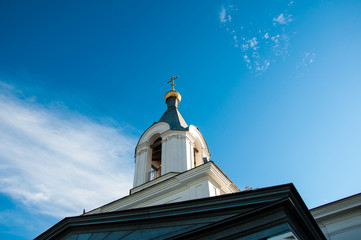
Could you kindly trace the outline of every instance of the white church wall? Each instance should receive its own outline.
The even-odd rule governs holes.
[[[220,189],[218,184],[214,184],[214,180],[213,179],[209,179],[211,180],[208,182],[209,187],[208,185],[209,189],[209,195],[210,197],[217,196],[221,194]]]
[[[190,172],[186,172],[176,176],[166,185],[170,188],[163,187],[156,189],[151,193],[152,197],[153,198],[131,207],[138,207],[156,205],[180,201],[184,201],[194,199],[216,196],[226,193],[238,192],[240,190],[235,187],[233,183],[223,176],[223,174],[214,164],[210,163],[199,167]],[[157,182],[153,185],[157,187],[161,184]],[[152,183],[148,183],[145,187],[148,185]],[[165,190],[163,192],[159,189]]]
[[[185,141],[185,132],[181,131],[173,131],[171,130],[166,132],[161,135],[162,139],[162,175],[166,174],[170,172],[183,172],[187,170],[187,152]]]
[[[311,212],[322,231],[328,240],[352,240],[361,238],[361,193],[321,206],[310,210]]]
[[[182,173],[170,173],[131,189],[131,195],[113,202],[109,204],[89,212],[88,214],[107,212],[126,209],[156,205],[209,197],[220,195],[222,193],[227,193],[238,192],[239,190],[224,174],[212,161]]]
[[[203,136],[199,130],[198,128],[193,125],[190,125],[189,128],[189,133],[193,136],[194,140],[193,142],[197,145],[197,143],[199,143],[199,147],[198,147],[200,151],[200,158],[206,157],[209,161],[210,157],[210,154],[207,143],[206,142]]]
[[[179,186],[175,189],[164,193],[158,192],[160,194],[153,194],[151,199],[147,201],[143,201],[140,203],[131,207],[132,208],[157,205],[175,202],[184,201],[195,199],[210,197],[217,196],[221,194],[220,190],[217,186],[219,184],[214,184],[215,180],[211,179],[209,175],[205,175],[205,176],[197,178],[181,187]],[[182,186],[181,182],[180,183]]]
[[[209,197],[209,182],[207,177],[204,177],[198,180],[187,184],[183,186],[163,194],[158,195],[153,195],[153,198],[147,201],[141,203],[131,207],[134,208],[148,206],[158,205],[163,204],[189,200],[194,199],[200,198]]]
[[[349,240],[357,239],[361,238],[361,209],[358,210],[339,214],[327,219],[317,221],[322,231],[326,237],[330,240],[344,240],[351,239]]]

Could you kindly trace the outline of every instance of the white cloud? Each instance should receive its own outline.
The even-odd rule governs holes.
[[[226,18],[226,8],[225,10],[224,6],[222,6],[219,16],[220,16],[220,19],[221,23],[225,23],[227,21]]]
[[[271,37],[271,39],[273,42],[273,51],[275,56],[287,56],[288,54],[289,40],[289,36],[286,34],[285,33],[281,33],[281,35],[279,34],[276,35]]]
[[[135,143],[135,139],[122,131],[122,129],[114,126],[100,124],[82,115],[68,111],[61,111],[43,106],[30,99],[23,99],[16,97],[10,87],[0,83],[0,192],[23,204],[33,211],[55,217],[63,217],[76,214],[81,214],[83,208],[89,210],[127,194],[131,186],[133,173],[133,154]]]
[[[233,7],[233,5],[229,5],[226,7],[222,6],[221,9],[220,13],[219,14],[220,22],[223,24],[229,22],[233,21],[232,20],[232,18],[231,14],[227,14],[232,11]]]
[[[235,44],[234,45],[235,47],[239,47],[239,43],[238,45],[239,40],[238,42],[238,37],[235,35],[233,35],[233,39]]]
[[[281,25],[288,24],[288,23],[293,21],[292,16],[292,15],[285,14],[281,13],[278,17],[274,18],[273,19],[274,25],[279,24]]]
[[[250,47],[252,48],[258,44],[257,39],[258,38],[254,37],[253,38],[247,41],[248,42]]]

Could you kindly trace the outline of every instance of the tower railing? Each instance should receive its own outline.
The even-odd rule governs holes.
[[[161,168],[157,169],[152,169],[150,173],[149,173],[150,175],[149,180],[152,180],[161,176]]]

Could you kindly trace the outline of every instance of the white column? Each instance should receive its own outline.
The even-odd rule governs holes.
[[[163,137],[162,135],[162,144],[161,161],[161,175],[163,175],[169,172],[169,165],[167,160],[168,156],[168,148],[169,150],[168,144],[169,146],[167,137]]]
[[[133,186],[135,187],[140,185],[148,181],[147,175],[148,167],[148,160],[147,162],[148,156],[148,149],[146,148],[139,150],[136,155],[136,163],[134,177]]]
[[[189,169],[188,164],[189,148],[187,151],[187,147],[186,138],[185,132],[177,131],[170,131],[165,134],[161,136],[163,140],[162,145],[162,175],[171,172],[183,172]]]

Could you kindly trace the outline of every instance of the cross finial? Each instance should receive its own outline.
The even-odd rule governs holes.
[[[174,75],[168,83],[167,81],[167,84],[171,82],[172,82],[171,87],[172,85],[172,89],[170,90],[174,91],[175,89],[174,90],[175,83],[174,85],[174,80],[175,80],[180,76],[175,77]]]
[[[249,187],[247,184],[244,191],[252,190],[252,187]]]

